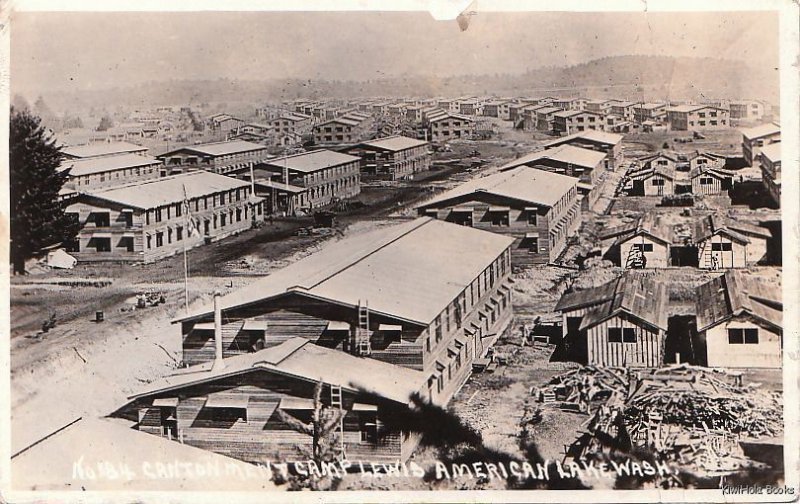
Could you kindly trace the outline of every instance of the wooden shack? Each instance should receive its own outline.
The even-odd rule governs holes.
[[[597,287],[564,293],[554,309],[562,314],[563,343],[568,359],[584,364],[604,366],[640,367],[658,367],[664,363],[664,344],[667,326],[667,307],[668,297],[666,287],[661,283],[628,273],[608,283]]]
[[[771,285],[738,271],[730,271],[698,287],[695,298],[697,319],[697,329],[701,340],[705,340],[707,365],[713,367],[754,368],[780,368],[782,364],[782,314],[783,306],[780,294],[780,285]]]
[[[627,269],[652,268],[663,268],[670,265],[670,249],[672,238],[671,228],[658,215],[651,213],[646,213],[638,220],[630,224],[608,229],[599,236],[601,241],[614,240],[607,250],[605,257],[617,265]]]
[[[696,220],[693,224],[692,239],[697,247],[699,267],[713,270],[731,268],[745,268],[753,259],[756,261],[763,257],[766,251],[766,239],[763,240],[763,245],[757,246],[757,250],[748,253],[748,248],[751,243],[750,239],[733,228],[738,227],[756,228],[751,226],[732,224],[727,220],[719,216],[712,214]],[[756,230],[750,229],[750,234],[755,234]]]

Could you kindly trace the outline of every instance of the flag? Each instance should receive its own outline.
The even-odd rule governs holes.
[[[191,215],[190,206],[186,190],[185,183],[183,186],[184,199],[183,200],[183,210],[186,218],[187,224],[186,223],[188,237],[199,236],[199,231],[198,227],[197,222]]]

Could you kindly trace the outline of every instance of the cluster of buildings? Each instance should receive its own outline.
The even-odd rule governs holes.
[[[640,367],[657,367],[667,363],[687,362],[714,367],[757,368],[780,368],[782,360],[782,302],[775,286],[736,270],[731,270],[695,288],[692,317],[696,329],[692,331],[670,331],[668,316],[670,301],[667,286],[663,283],[629,273],[598,287],[564,293],[554,309],[562,315],[563,332],[561,346],[567,358],[586,364],[601,366]]]
[[[781,184],[781,131],[778,123],[769,123],[742,130],[742,150],[745,161],[749,166],[759,166],[761,171],[763,185],[775,204],[780,206]]]
[[[393,136],[355,144],[346,152],[321,149],[280,157],[271,156],[266,145],[240,140],[234,140],[184,146],[153,157],[147,154],[147,148],[125,142],[92,144],[64,148],[61,169],[67,179],[60,196],[68,204],[67,213],[80,223],[80,233],[66,248],[80,261],[151,262],[174,254],[184,249],[221,239],[249,228],[255,220],[264,220],[266,215],[294,215],[300,212],[310,212],[359,195],[362,177],[389,180],[407,179],[430,168],[431,160],[427,142],[400,136]]]
[[[175,319],[182,337],[183,361],[189,366],[139,392],[115,414],[135,420],[137,429],[250,462],[297,461],[303,457],[297,446],[310,446],[311,437],[287,427],[286,415],[307,423],[316,408],[314,386],[322,381],[321,405],[341,411],[341,420],[335,429],[342,458],[374,462],[406,461],[419,442],[419,431],[398,421],[418,399],[445,406],[469,377],[474,363],[484,359],[493,343],[512,321],[512,290],[510,284],[513,238],[424,217],[340,240],[318,252],[226,296],[215,295],[213,303]]]

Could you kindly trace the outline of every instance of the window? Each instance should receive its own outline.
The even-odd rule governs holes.
[[[437,343],[441,341],[442,337],[441,316],[441,315],[436,318],[435,323],[435,331],[436,341]]]
[[[163,232],[157,232],[156,235],[156,247],[160,247],[163,246]]]
[[[147,248],[150,249],[152,248],[152,235],[149,235],[149,233],[146,237],[147,244]]]
[[[721,243],[712,243],[712,251],[732,251],[732,243],[728,242],[725,242]]]
[[[178,217],[182,216],[182,203],[179,203],[175,205],[175,216]]]
[[[96,227],[110,227],[110,212],[94,212],[92,215]]]
[[[92,237],[89,246],[94,246],[97,252],[111,252],[111,238],[104,238]]]
[[[528,252],[532,254],[534,254],[538,253],[538,238],[529,238],[528,241]]]
[[[177,226],[176,231],[176,239],[177,241],[181,241],[183,238],[183,227],[181,226]]]
[[[632,245],[632,248],[635,248],[640,250],[643,252],[652,252],[653,250],[653,244],[647,243],[638,243]]]
[[[162,209],[159,208],[155,210],[155,222],[161,222],[162,218]]]
[[[213,422],[233,423],[240,420],[247,422],[247,408],[223,407],[211,407],[212,415]]]
[[[729,344],[758,344],[759,342],[758,328],[728,328],[728,338]]]
[[[528,221],[528,225],[535,226],[537,225],[538,221],[538,216],[535,210],[528,210],[527,213]]]
[[[359,413],[359,419],[360,441],[363,443],[377,443],[377,414],[373,411],[363,411]]]
[[[709,177],[701,177],[700,180],[700,184],[703,185],[712,185],[713,183],[713,178]]]
[[[608,343],[636,343],[636,333],[634,328],[623,328],[613,327],[608,329]]]
[[[665,180],[663,179],[653,179],[652,181],[652,185],[655,186],[664,186],[665,184]]]
[[[490,211],[491,226],[498,226],[509,227],[509,215],[508,211]]]

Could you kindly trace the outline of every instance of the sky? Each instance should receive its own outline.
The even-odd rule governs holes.
[[[169,79],[240,79],[301,78],[343,80],[360,80],[409,74],[446,76],[470,74],[519,73],[539,67],[573,65],[601,57],[630,54],[716,57],[778,66],[778,16],[770,12],[701,13],[479,13],[471,18],[468,30],[462,32],[455,21],[436,21],[427,13],[350,12],[344,13],[195,12],[187,13],[118,13],[14,12],[11,21],[11,91],[30,97],[42,92],[109,88]]]

